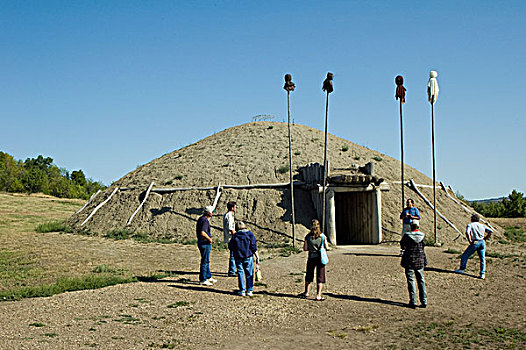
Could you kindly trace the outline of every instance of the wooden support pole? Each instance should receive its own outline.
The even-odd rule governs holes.
[[[129,226],[131,223],[134,217],[143,206],[147,199],[154,184],[153,180],[147,189],[145,196],[140,204],[136,209],[129,219],[126,224],[126,226]]]
[[[327,132],[328,124],[328,119],[329,97],[329,93],[328,89],[326,94],[325,127],[325,133],[324,156],[324,160],[323,165],[324,169],[323,182],[322,205],[322,231],[327,233],[325,223],[326,225],[326,189],[328,172],[327,155],[328,130]]]
[[[288,113],[288,129],[289,151],[289,171],[291,198],[291,203],[292,225],[292,238],[293,236],[292,243],[293,247],[295,247],[295,243],[296,239],[295,234],[295,217],[294,194],[293,178],[292,171],[293,171],[292,164],[292,151],[291,128],[291,119],[290,96],[290,91],[287,91]]]
[[[438,241],[437,234],[437,220],[436,197],[436,187],[435,164],[435,138],[434,115],[434,103],[431,103],[431,107],[432,133],[432,160],[433,188],[433,197],[434,205],[433,203],[434,215],[434,225],[435,245]]]
[[[119,187],[116,187],[107,199],[99,204],[92,212],[81,224],[82,227],[98,210],[109,201],[112,197],[119,189]]]
[[[96,198],[98,194],[102,192],[103,191],[99,190],[97,192],[93,194],[85,204],[78,210],[74,213],[77,214],[79,213],[84,209]]]
[[[221,185],[222,189],[245,189],[266,188],[275,188],[286,187],[290,186],[290,182],[284,182],[286,183],[264,184],[238,185]],[[182,191],[207,190],[214,190],[218,187],[214,186],[212,187],[199,187],[177,188],[153,188],[152,192],[163,194],[161,193],[168,193]],[[301,181],[295,181],[294,184],[297,185],[305,185],[305,182]],[[130,187],[126,189],[131,189]]]
[[[405,203],[404,174],[404,153],[403,132],[403,123],[402,110],[403,100],[404,99],[400,98],[400,126],[401,148],[401,180],[402,202],[402,211],[403,211],[405,207]]]
[[[410,179],[410,188],[418,194],[431,209],[433,209],[435,213],[436,213],[450,226],[458,232],[456,233],[462,234],[454,225],[454,224],[449,221],[446,217],[436,210],[436,209],[430,201],[419,191],[417,186],[414,182],[413,179]],[[436,226],[436,222],[435,220],[435,224]],[[436,234],[435,237],[436,239]]]
[[[212,205],[212,206],[214,209],[214,211],[216,207],[219,199],[221,195],[221,184],[219,181],[216,191],[216,196]]]

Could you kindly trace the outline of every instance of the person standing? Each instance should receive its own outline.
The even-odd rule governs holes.
[[[427,295],[424,276],[424,267],[428,264],[424,250],[424,234],[418,230],[418,224],[412,222],[411,227],[411,231],[404,234],[400,243],[403,251],[401,262],[401,266],[405,268],[405,272],[408,288],[410,300],[408,306],[412,308],[416,308],[417,302],[415,280],[415,276],[417,281],[421,305],[422,309],[427,307]]]
[[[400,215],[400,219],[404,220],[403,221],[403,225],[402,236],[406,233],[411,231],[411,223],[415,222],[418,226],[419,225],[420,215],[419,210],[414,206],[414,202],[413,199],[408,199],[406,202],[406,209],[405,207]]]
[[[403,237],[406,233],[411,231],[411,223],[415,223],[419,225],[420,216],[419,211],[414,205],[413,199],[408,199],[406,202],[407,207],[404,209],[400,215],[400,217],[403,221],[403,227],[401,235]],[[400,256],[403,256],[404,251],[402,247],[400,251]]]
[[[254,234],[246,228],[246,225],[242,222],[238,222],[235,227],[236,231],[229,243],[229,249],[233,252],[238,273],[238,284],[239,288],[238,295],[243,296],[253,296],[254,273],[253,256],[256,256],[256,264],[259,265],[259,255],[257,249],[257,243]]]
[[[201,285],[211,286],[218,281],[212,278],[209,265],[209,261],[212,241],[210,225],[210,219],[212,218],[214,209],[212,206],[208,206],[203,209],[203,215],[197,220],[196,229],[197,241],[197,245],[199,249],[201,257],[199,279]]]
[[[454,271],[461,274],[465,274],[468,259],[477,251],[480,261],[480,272],[479,279],[485,279],[485,252],[486,248],[485,241],[490,238],[493,232],[490,228],[479,222],[480,218],[476,213],[471,216],[471,222],[467,225],[465,234],[468,241],[469,245],[461,256],[460,268]]]
[[[304,298],[308,298],[310,291],[310,286],[314,279],[314,271],[317,270],[317,288],[316,301],[323,301],[322,292],[323,284],[326,283],[325,269],[325,265],[321,263],[321,256],[320,251],[323,247],[326,251],[328,248],[327,237],[320,231],[320,224],[318,219],[312,220],[312,224],[310,232],[305,236],[303,250],[308,252],[305,281],[305,291],[298,296]]]
[[[234,200],[227,203],[227,207],[228,211],[224,214],[223,219],[223,223],[224,243],[228,245],[235,231],[235,211],[237,208],[237,204]],[[232,249],[230,250],[230,254],[228,270],[228,277],[236,277],[236,265]]]

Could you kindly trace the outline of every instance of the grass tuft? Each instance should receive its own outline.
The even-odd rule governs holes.
[[[134,282],[137,281],[137,277],[131,277],[111,275],[97,275],[92,274],[79,277],[71,277],[59,278],[56,283],[43,285],[31,286],[26,286],[12,290],[0,291],[0,301],[6,301],[19,300],[25,298],[46,297],[65,292],[92,289],[97,289],[118,284]]]
[[[51,221],[53,222],[49,222],[38,225],[35,229],[36,232],[40,233],[59,232],[71,233],[74,231],[73,230],[62,222],[58,221]]]
[[[288,172],[290,168],[289,167],[288,165],[284,165],[284,166],[279,167],[277,170],[278,173],[283,174]]]
[[[505,227],[505,231],[504,236],[505,234],[506,238],[512,242],[521,243],[526,242],[526,234],[521,227],[517,226],[507,226],[509,227]]]
[[[178,302],[171,304],[168,305],[167,308],[176,308],[184,306],[189,306],[190,304],[189,302],[185,301],[178,301]]]

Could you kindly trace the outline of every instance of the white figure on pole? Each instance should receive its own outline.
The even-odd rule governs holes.
[[[430,70],[430,77],[428,83],[427,91],[428,95],[428,100],[432,105],[437,101],[439,90],[438,82],[436,78],[437,78],[438,74],[437,72],[432,70],[431,72]]]
[[[431,104],[432,144],[432,154],[433,176],[433,180],[434,216],[434,225],[435,245],[438,245],[437,228],[437,223],[436,194],[436,187],[435,164],[435,140],[434,113],[434,105],[437,100],[438,96],[439,90],[437,79],[437,72],[432,70],[429,75],[430,76],[427,88],[428,100]]]

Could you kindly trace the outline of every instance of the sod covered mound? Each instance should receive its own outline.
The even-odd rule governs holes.
[[[183,242],[195,239],[195,223],[203,207],[213,203],[217,194],[215,187],[219,185],[241,185],[281,184],[289,182],[288,163],[288,131],[286,123],[261,121],[249,123],[229,128],[192,144],[162,156],[132,171],[93,198],[83,209],[66,221],[72,228],[91,234],[103,235],[120,230],[131,235],[137,235],[155,240],[165,239]],[[290,189],[289,185],[265,188],[223,188],[217,204],[217,214],[211,221],[214,237],[221,239],[222,223],[220,216],[226,212],[226,202],[237,201],[236,220],[244,220],[262,243],[275,244],[289,242],[292,236]],[[400,162],[396,159],[330,134],[327,148],[331,175],[349,171],[370,162],[374,162],[374,174],[390,184],[390,190],[382,193],[382,221],[383,241],[399,241],[401,228],[401,192],[400,177]],[[310,163],[323,163],[324,139],[323,131],[297,124],[292,127],[293,174],[295,181],[301,181],[298,169]],[[301,239],[307,233],[312,219],[317,217],[310,191],[298,185],[294,188],[296,223],[296,238]],[[440,186],[437,190],[437,209],[462,232],[470,218],[470,212],[453,201]],[[413,191],[406,186],[405,197],[414,199],[422,217],[420,221],[422,231],[427,234],[428,240],[433,240],[433,210]],[[422,194],[432,202],[432,180],[418,171],[405,165],[405,178],[414,180]],[[443,219],[438,217],[437,222],[439,242],[447,242],[456,238],[459,234]],[[187,189],[183,190],[161,192],[164,189]],[[153,181],[152,191],[147,191]]]

